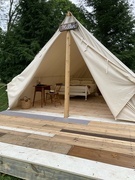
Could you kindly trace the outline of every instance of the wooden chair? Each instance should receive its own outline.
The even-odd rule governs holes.
[[[50,99],[51,101],[51,103],[55,104],[56,107],[56,103],[60,103],[61,104],[59,93],[60,89],[61,89],[62,83],[57,83],[55,86],[54,90],[50,90],[50,91],[46,93],[46,100]]]

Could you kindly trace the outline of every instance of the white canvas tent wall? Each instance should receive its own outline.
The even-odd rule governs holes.
[[[115,119],[120,119],[124,120],[135,121],[135,74],[130,70],[116,57],[106,48],[89,32],[83,27],[73,15],[65,17],[63,24],[77,21],[78,25],[78,28],[74,30],[70,30],[71,42],[71,68],[70,73],[71,79],[83,66],[85,70],[88,68],[97,85],[107,104]],[[35,57],[34,59],[24,71],[13,79],[7,86],[8,97],[9,107],[11,109],[17,106],[19,101],[21,97],[25,96],[25,95],[32,98],[33,94],[33,86],[39,78],[41,82],[48,84],[53,84],[57,82],[65,82],[65,64],[66,42],[66,31],[62,32],[58,29],[54,35]]]

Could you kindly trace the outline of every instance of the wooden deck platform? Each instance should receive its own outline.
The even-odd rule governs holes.
[[[19,108],[13,111],[8,111],[0,114],[0,172],[8,174],[25,179],[36,180],[52,179],[57,180],[63,179],[76,180],[99,179],[108,180],[134,180],[135,174],[135,123],[118,121],[115,121],[109,109],[102,96],[89,96],[86,102],[83,97],[75,97],[70,99],[70,117],[66,119],[63,118],[64,110],[64,100],[61,99],[62,105],[58,104],[56,107],[48,101],[45,106],[41,107],[41,103],[37,101],[34,106],[29,109],[25,110]]]
[[[28,148],[29,156],[33,157],[30,151],[37,150],[43,152],[55,154],[54,156],[61,155],[61,159],[61,161],[65,161],[62,158],[70,158],[62,163],[67,165],[70,170],[66,169],[62,171],[67,172],[71,171],[70,176],[63,174],[61,178],[70,177],[69,179],[88,179],[92,178],[101,179],[113,179],[117,180],[117,177],[121,178],[122,180],[127,179],[133,180],[135,176],[135,123],[122,123],[112,122],[90,121],[86,124],[79,124],[61,122],[50,120],[46,118],[45,120],[22,117],[4,115],[0,114],[0,144],[1,148],[4,142],[8,148],[9,146],[11,151],[9,156],[6,154],[9,150],[5,151],[6,148],[0,149],[0,172],[7,173],[19,177],[28,179],[32,179],[32,171],[26,173],[26,169],[20,168],[14,167],[14,170],[11,171],[12,168],[10,164],[13,164],[13,160],[22,159],[22,162],[24,162],[22,149],[20,152],[20,156],[19,158],[16,151],[12,152],[13,145],[21,148]],[[32,165],[35,174],[34,179],[44,179],[42,171],[39,167]],[[81,170],[81,165],[77,164],[82,161],[90,166],[89,170],[85,169]],[[102,173],[102,168],[111,166],[106,174]],[[98,166],[98,163],[102,165],[98,167],[98,172],[94,171],[94,167]],[[60,179],[56,177],[61,172],[53,172],[51,173],[56,175],[55,179]],[[90,161],[92,163],[96,162],[96,165],[90,165]],[[61,170],[58,164],[57,165],[57,170]],[[49,160],[44,159],[44,163],[48,162]],[[72,164],[69,163],[72,158]],[[56,169],[56,165],[52,170]],[[43,170],[47,172],[51,170],[49,170]],[[72,177],[73,173],[76,177]],[[38,165],[41,163],[37,161]],[[49,166],[47,163],[47,168]],[[76,168],[71,166],[76,166]],[[31,172],[31,176],[29,173]]]

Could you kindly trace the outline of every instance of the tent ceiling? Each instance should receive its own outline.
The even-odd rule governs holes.
[[[38,68],[38,69],[35,76],[38,77],[64,76],[65,74],[65,61],[66,45],[65,47],[66,41],[66,34],[67,33],[63,32],[54,43],[48,51],[46,55],[44,57],[42,62]],[[88,69],[77,47],[72,37],[71,38],[71,69],[70,73],[71,77],[75,75],[77,76],[77,71],[78,73],[81,68],[83,71],[88,71]],[[84,69],[82,69],[83,66]]]

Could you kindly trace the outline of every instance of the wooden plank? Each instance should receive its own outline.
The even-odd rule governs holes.
[[[65,136],[61,134],[62,135],[57,135],[50,141],[54,141],[63,143],[65,142],[66,144],[75,145],[83,147],[98,149],[103,150],[114,152],[119,152],[123,154],[129,154],[133,156],[135,156],[135,143],[127,142],[119,141],[115,140],[111,141],[107,139],[98,138],[94,137],[89,137],[89,139],[84,137],[85,138],[80,137],[66,136],[65,134]]]
[[[97,121],[92,121],[88,124],[90,125],[89,128],[91,126],[96,127],[111,128],[113,128],[125,130],[130,129],[134,130],[135,128],[135,124],[134,123],[130,123],[126,122],[122,123],[123,122],[117,121],[119,122],[118,124],[116,120],[116,123],[112,122],[114,123],[108,122],[107,122],[99,121],[101,122]]]
[[[72,179],[83,180],[88,180],[89,178],[84,177],[79,175],[79,176],[74,174],[65,172],[63,171],[48,167],[42,166],[40,165],[27,162],[19,161],[15,159],[12,159],[4,157],[0,157],[0,172],[1,172],[5,174],[11,175],[19,178],[33,180],[40,180],[51,179],[56,180],[63,179],[67,179],[74,180]]]
[[[63,142],[64,143],[59,142],[55,142],[51,141],[51,138],[47,137],[41,138],[41,135],[39,139],[39,135],[35,136],[37,135],[33,135],[27,136],[26,134],[21,135],[20,133],[16,133],[14,134],[7,134],[1,137],[0,138],[0,142],[10,143],[11,144],[18,145],[22,146],[27,147],[38,149],[46,150],[48,151],[55,152],[63,154],[67,154],[67,153],[71,147],[71,145],[67,144]]]
[[[20,128],[16,127],[18,128],[14,127],[0,126],[0,130],[1,129],[9,130],[10,132],[14,132],[13,131],[21,133],[21,132],[24,133],[31,134],[35,134],[43,136],[48,136],[52,137],[56,134],[48,132],[43,131],[45,132],[41,131],[37,131],[29,129],[24,129]]]
[[[106,163],[120,166],[124,167],[133,168],[134,170],[135,166],[135,156],[131,157],[133,156],[127,154],[127,155],[122,154],[118,152],[116,153],[108,151],[102,150],[102,151],[97,149],[87,148],[76,146],[74,146],[68,153],[68,155],[70,155],[74,156],[88,159],[97,161]],[[131,160],[132,157],[132,162]]]
[[[135,142],[135,136],[134,138],[133,133],[131,138],[131,134],[129,132],[125,135],[118,134],[114,133],[109,133],[111,132],[105,131],[104,133],[97,131],[89,131],[83,130],[79,131],[75,129],[65,129],[65,128],[61,130],[61,132],[65,132],[71,134],[71,133],[74,134],[78,134],[88,136],[100,137],[102,138],[115,139],[125,141]]]

